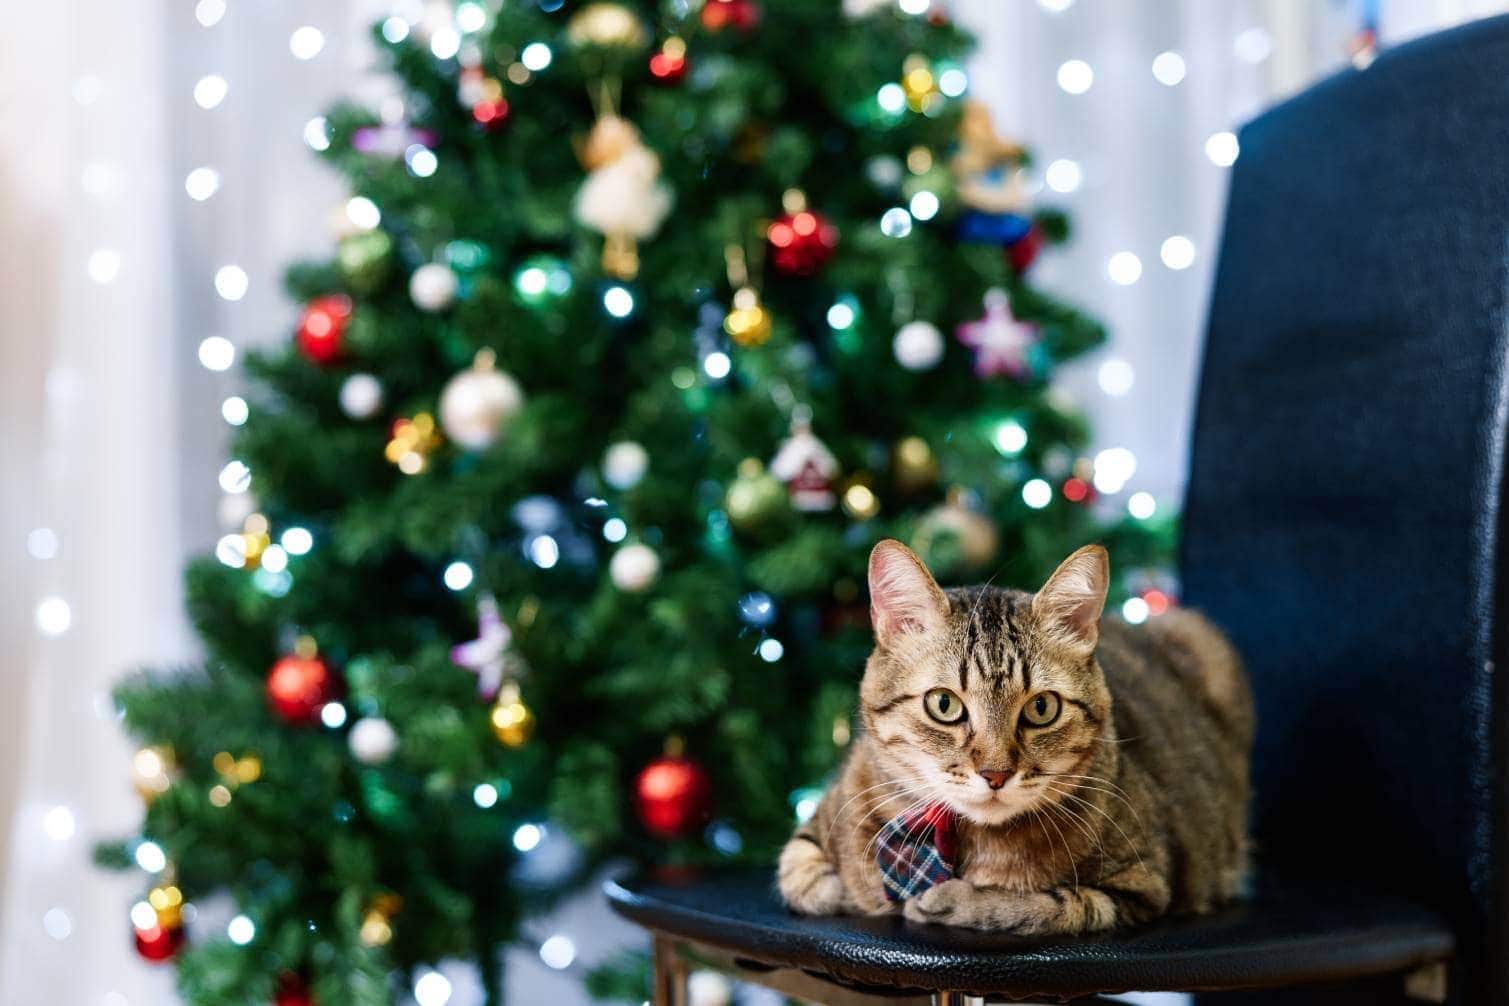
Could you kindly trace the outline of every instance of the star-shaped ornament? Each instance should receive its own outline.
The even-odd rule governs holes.
[[[479,638],[451,647],[450,658],[452,662],[478,675],[478,694],[483,700],[491,701],[498,694],[506,673],[516,662],[510,650],[512,632],[501,617],[495,599],[490,595],[483,595],[478,602]]]
[[[1027,354],[1039,339],[1035,326],[1017,319],[1012,312],[1008,295],[1001,289],[991,289],[984,298],[984,314],[976,321],[962,323],[957,326],[956,334],[961,343],[975,350],[975,372],[980,378],[1006,374],[1019,381],[1031,374]]]

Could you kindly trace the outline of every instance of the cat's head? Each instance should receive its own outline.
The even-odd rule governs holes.
[[[1072,789],[1070,776],[1086,774],[1107,740],[1111,700],[1094,654],[1109,577],[1108,553],[1098,545],[1085,546],[1066,559],[1036,594],[990,587],[942,590],[919,558],[902,543],[890,539],[875,546],[869,562],[870,612],[877,640],[861,686],[862,713],[869,736],[896,779],[907,782],[906,796],[892,801],[897,814],[912,800],[929,796],[976,823],[999,824],[1057,799],[1054,792]]]

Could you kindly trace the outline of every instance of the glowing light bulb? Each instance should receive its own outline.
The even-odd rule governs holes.
[[[448,588],[454,591],[461,591],[470,586],[474,579],[474,572],[470,565],[462,561],[456,561],[449,564],[445,569],[443,575],[443,581]]]
[[[1172,51],[1166,51],[1156,56],[1152,64],[1152,72],[1155,79],[1160,83],[1170,87],[1175,86],[1182,82],[1186,75],[1186,66],[1185,61],[1179,53]]]
[[[1128,512],[1133,517],[1140,520],[1146,520],[1155,515],[1157,509],[1156,500],[1149,492],[1140,491],[1131,495],[1127,503]]]
[[[228,93],[228,82],[221,76],[217,74],[210,74],[200,78],[195,84],[192,93],[193,99],[200,108],[208,110],[218,107],[224,100]]]
[[[227,926],[227,936],[232,943],[238,946],[245,946],[252,942],[256,934],[256,926],[250,918],[243,914],[238,914],[230,920]]]
[[[525,46],[520,55],[520,60],[527,69],[533,72],[539,72],[549,67],[553,59],[553,53],[549,46],[542,42],[534,42]]]
[[[305,25],[298,28],[291,34],[289,42],[290,51],[295,58],[304,61],[311,60],[321,52],[325,43],[324,34],[317,28]]]
[[[34,614],[35,623],[39,632],[48,637],[57,637],[67,632],[71,625],[71,608],[64,599],[54,596],[43,598],[37,605]]]
[[[1239,143],[1237,137],[1229,131],[1222,131],[1212,134],[1206,141],[1204,147],[1207,158],[1218,167],[1230,167],[1237,160],[1239,153]]]
[[[1056,159],[1046,167],[1044,178],[1049,187],[1057,192],[1064,193],[1073,192],[1079,188],[1082,182],[1082,171],[1077,162],[1067,159]]]
[[[231,264],[220,267],[216,272],[214,278],[214,285],[217,293],[222,299],[233,302],[241,300],[247,292],[249,287],[249,279],[247,273],[237,265]]]
[[[768,638],[761,642],[758,648],[758,656],[767,663],[773,663],[779,661],[784,654],[784,646],[778,639]]]
[[[556,970],[563,970],[569,967],[576,957],[576,948],[573,941],[567,936],[560,934],[555,934],[545,940],[540,947],[539,954],[542,961],[549,967]]]
[[[1195,257],[1195,247],[1190,239],[1182,235],[1172,235],[1163,242],[1160,248],[1160,257],[1166,267],[1172,270],[1184,270],[1193,264]]]
[[[1036,478],[1027,482],[1022,488],[1022,497],[1025,504],[1034,509],[1041,509],[1049,505],[1053,496],[1052,487],[1044,479]]]
[[[198,348],[198,358],[202,366],[211,371],[226,371],[235,363],[235,346],[223,336],[214,335],[202,340]]]
[[[242,426],[249,419],[249,406],[245,399],[239,396],[230,396],[223,401],[221,407],[221,416],[227,424],[236,427]]]
[[[1105,394],[1118,397],[1126,394],[1134,386],[1135,374],[1132,364],[1123,359],[1113,357],[1102,362],[1097,371],[1098,384]]]
[[[216,170],[207,166],[195,167],[185,178],[185,190],[188,196],[195,201],[202,202],[208,200],[217,192],[220,185],[220,176]]]
[[[1079,95],[1088,91],[1093,84],[1094,78],[1093,68],[1085,61],[1078,59],[1072,59],[1060,64],[1056,77],[1058,85],[1065,92],[1072,95]]]

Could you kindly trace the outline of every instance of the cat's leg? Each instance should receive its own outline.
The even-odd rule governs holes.
[[[938,923],[987,930],[1007,930],[1027,934],[1060,934],[1093,932],[1154,919],[1166,912],[1171,894],[1165,877],[1136,864],[1093,885],[1061,886],[1038,892],[1017,892],[1001,888],[977,887],[958,877],[938,885],[907,901],[903,910],[907,918],[917,922]]]
[[[834,864],[815,834],[805,825],[787,843],[780,854],[778,869],[778,887],[787,905],[798,913],[812,915],[831,915],[843,911],[846,902],[844,885]]]

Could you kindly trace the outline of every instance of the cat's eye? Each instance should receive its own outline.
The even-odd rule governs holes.
[[[943,688],[937,688],[925,693],[924,704],[929,715],[940,723],[951,724],[961,721],[965,715],[965,708],[960,698],[950,690]]]
[[[1029,699],[1022,712],[1022,718],[1025,723],[1034,727],[1044,727],[1053,723],[1059,716],[1061,705],[1060,697],[1055,692],[1041,692]]]

